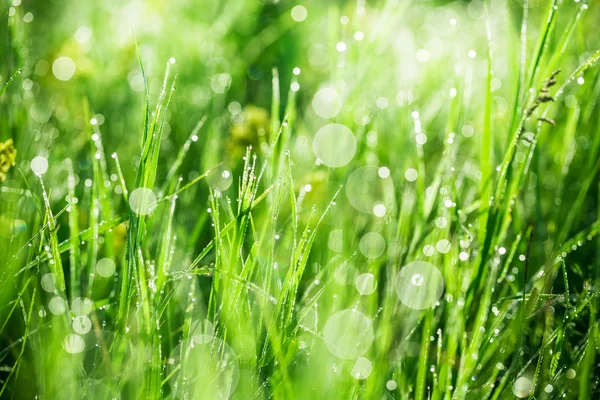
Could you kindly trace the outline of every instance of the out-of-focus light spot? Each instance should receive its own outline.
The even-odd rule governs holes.
[[[444,288],[444,280],[438,269],[430,263],[421,261],[417,261],[406,265],[400,271],[396,279],[395,286],[396,292],[402,303],[411,308],[420,310],[429,308],[434,306],[441,296]]]
[[[73,76],[76,70],[76,64],[71,58],[64,56],[58,58],[53,62],[52,67],[52,72],[56,78],[62,81],[66,81],[70,80]]]
[[[321,67],[325,66],[329,62],[328,51],[326,46],[322,44],[313,44],[308,51],[308,59],[310,64],[317,67]]]
[[[362,41],[364,38],[364,33],[360,31],[358,31],[354,33],[354,39],[358,41]]]
[[[71,354],[77,354],[83,351],[85,344],[84,340],[79,335],[75,334],[70,334],[65,337],[63,344],[65,351]]]
[[[378,169],[378,174],[380,178],[385,179],[389,177],[390,175],[390,171],[388,167],[384,166]]]
[[[472,59],[474,59],[475,58],[477,54],[475,50],[469,50],[468,53],[468,57]]]
[[[436,217],[435,224],[437,228],[442,229],[446,227],[448,222],[447,218],[442,216],[437,218]]]
[[[358,276],[355,281],[355,286],[358,292],[362,295],[368,295],[372,294],[375,290],[377,285],[375,279],[374,275],[369,273],[365,273]]]
[[[301,5],[297,5],[292,8],[291,13],[292,19],[293,19],[297,22],[301,22],[305,20],[307,18],[308,12],[307,14],[307,10],[305,7]]]
[[[367,108],[363,107],[358,107],[354,112],[354,120],[357,125],[366,125],[370,122],[370,118],[369,111]]]
[[[58,296],[54,296],[50,301],[48,307],[52,314],[56,315],[60,315],[64,313],[66,309],[66,305],[64,299]]]
[[[34,17],[32,13],[30,12],[29,12],[24,15],[23,20],[25,23],[29,23],[33,21]]]
[[[420,145],[424,145],[427,141],[427,137],[426,134],[422,133],[418,133],[415,138],[416,142]]]
[[[372,365],[371,361],[366,358],[362,357],[358,357],[352,369],[351,373],[352,377],[358,380],[363,380],[368,378],[372,371]]]
[[[405,175],[405,179],[410,182],[412,182],[416,181],[418,177],[418,173],[416,169],[412,168],[410,168],[406,170]]]
[[[224,165],[220,165],[214,170],[210,172],[206,178],[209,186],[216,191],[223,192],[229,189],[233,182],[233,177],[228,167]]]
[[[87,316],[83,315],[74,318],[72,324],[73,330],[77,333],[81,335],[83,335],[87,333],[91,330],[91,325],[92,325],[90,320]]]
[[[94,303],[91,299],[78,297],[73,300],[71,310],[76,316],[89,315],[93,310]]]
[[[228,89],[231,84],[232,80],[231,74],[224,73],[214,75],[211,79],[211,88],[215,93],[222,94]]]
[[[455,88],[451,88],[449,91],[449,95],[452,99],[453,98],[457,96],[457,89]]]
[[[300,75],[301,71],[301,69],[297,67],[296,66],[293,70],[293,74],[296,75]]]
[[[34,71],[36,75],[42,76],[46,75],[50,67],[49,63],[45,60],[42,59],[37,62],[35,66],[35,71]]]
[[[493,90],[498,90],[501,88],[502,84],[501,80],[499,78],[495,77],[493,77],[490,83],[492,91]]]
[[[355,278],[357,275],[357,271],[354,266],[347,263],[344,263],[335,270],[334,274],[334,278],[338,284],[346,286],[354,282]]]
[[[148,188],[141,187],[134,190],[131,194],[129,198],[129,204],[133,212],[139,215],[147,215],[151,213],[155,208],[157,204],[157,200],[155,194]]]
[[[327,321],[324,328],[323,337],[326,345],[330,352],[336,356],[343,359],[355,359],[368,351],[372,344],[374,337],[374,333],[372,325],[372,321],[359,311],[354,309],[346,309],[333,314]]]
[[[577,98],[573,95],[568,95],[565,99],[565,105],[569,108],[573,108],[577,107],[578,103],[578,102]]]
[[[351,130],[345,126],[340,124],[329,124],[322,127],[316,134],[313,140],[313,150],[315,155],[320,162],[329,167],[336,168],[346,165],[352,160],[356,152],[356,140]]]
[[[340,229],[334,229],[336,230],[332,230],[329,234],[328,241],[328,246],[331,251],[338,253],[342,252],[343,248],[343,231]]]
[[[435,248],[431,245],[425,245],[423,249],[423,254],[428,257],[433,256],[435,252]]]
[[[300,87],[299,83],[297,82],[292,82],[291,86],[290,87],[293,92],[295,92],[299,91]]]
[[[397,387],[397,383],[393,380],[388,380],[386,384],[386,388],[390,391],[394,391]]]
[[[516,397],[521,398],[525,398],[529,396],[532,388],[532,382],[526,377],[521,376],[515,381],[513,385],[513,393]]]
[[[228,109],[231,114],[237,114],[241,112],[242,108],[240,103],[236,101],[234,101],[229,104]]]
[[[485,7],[484,3],[480,0],[472,0],[467,7],[467,11],[470,17],[474,19],[478,19],[483,17],[485,11]]]
[[[98,274],[99,275],[106,278],[111,277],[112,277],[116,269],[116,265],[114,261],[112,259],[108,258],[103,258],[98,261],[96,265],[96,270]]]
[[[319,117],[324,118],[332,118],[338,115],[342,108],[342,99],[339,93],[335,89],[331,88],[324,88],[317,91],[314,96],[312,102],[312,107],[315,112]]]
[[[457,24],[457,20],[455,18],[451,18],[450,21],[449,21],[452,26],[456,26]]]
[[[91,39],[92,35],[92,31],[89,27],[85,26],[80,26],[76,31],[74,35],[75,40],[80,43],[84,43]]]
[[[442,239],[438,241],[436,245],[436,249],[439,253],[444,254],[448,253],[450,251],[451,247],[451,246],[450,242],[446,239]]]
[[[342,52],[346,51],[347,47],[345,43],[343,42],[338,42],[336,45],[336,47],[337,51]]]
[[[378,203],[380,204],[376,204],[373,209],[373,214],[377,217],[384,217],[387,211],[386,207],[384,204]]]
[[[137,70],[132,70],[127,76],[130,87],[136,92],[143,92],[144,90],[144,81],[143,77],[139,71]]]
[[[361,212],[371,214],[374,212],[374,207],[378,204],[388,204],[387,208],[392,209],[393,205],[385,202],[385,193],[389,190],[393,190],[393,183],[391,179],[382,179],[379,175],[379,168],[372,166],[366,166],[358,169],[351,173],[345,185],[347,198],[352,206]]]
[[[340,17],[340,23],[345,25],[349,23],[349,17],[348,17],[344,15]]]
[[[42,277],[41,281],[41,285],[44,290],[51,293],[55,291],[56,290],[55,286],[56,280],[55,274],[53,273],[47,273]]]
[[[585,81],[583,77],[579,77],[577,78],[577,82],[579,85],[583,85],[585,82]]]
[[[376,100],[376,106],[380,109],[386,109],[388,106],[389,102],[387,98],[385,97],[378,97]]]
[[[407,90],[399,90],[396,96],[396,102],[399,106],[404,107],[410,105],[413,101],[413,96],[411,91]]]
[[[425,49],[419,49],[416,54],[416,60],[422,63],[426,62],[430,59],[430,55],[429,52]]]
[[[370,258],[376,258],[380,256],[384,253],[386,246],[386,242],[383,236],[376,232],[368,232],[360,238],[359,246],[359,250],[365,257]]]
[[[48,161],[45,157],[41,156],[37,156],[32,159],[32,160],[30,164],[31,169],[36,175],[40,176],[46,173],[48,169]]]
[[[472,137],[474,133],[474,128],[470,125],[466,124],[468,125],[464,125],[462,129],[462,133],[464,137]]]

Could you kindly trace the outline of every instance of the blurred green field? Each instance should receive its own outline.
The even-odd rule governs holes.
[[[355,0],[209,0],[147,1],[0,0],[0,398],[12,399],[559,399],[600,398],[598,296],[600,289],[600,156],[600,60],[599,3],[585,0]]]

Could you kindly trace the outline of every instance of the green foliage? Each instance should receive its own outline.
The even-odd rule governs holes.
[[[600,37],[594,34],[600,11],[594,2],[547,0],[318,2],[228,0],[95,2],[3,0],[0,11],[0,155],[0,398],[55,399],[268,399],[464,399],[553,398],[592,399],[600,396],[597,311],[600,282],[600,208],[598,178],[600,167],[600,67]],[[334,136],[314,141],[328,123]]]

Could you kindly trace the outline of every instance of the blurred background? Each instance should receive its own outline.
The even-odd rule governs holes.
[[[263,159],[285,117],[294,125],[289,141],[301,221],[305,224],[314,211],[323,212],[341,183],[346,185],[353,171],[365,166],[385,167],[392,182],[389,192],[388,214],[411,215],[413,207],[424,207],[435,178],[444,176],[440,200],[427,220],[405,220],[398,241],[386,241],[391,260],[419,258],[447,231],[445,221],[454,221],[454,245],[476,224],[481,180],[480,159],[490,56],[492,156],[489,167],[495,172],[519,122],[518,112],[556,68],[562,68],[562,80],[600,47],[598,6],[578,0],[562,0],[547,44],[548,50],[534,80],[519,85],[520,58],[526,59],[528,74],[550,2],[537,0],[446,1],[412,0],[395,1],[157,0],[138,1],[0,0],[0,83],[21,71],[0,99],[0,143],[12,138],[17,152],[16,164],[0,187],[0,231],[6,256],[27,243],[40,224],[39,205],[31,192],[39,193],[39,181],[30,171],[31,159],[42,155],[50,164],[44,179],[55,213],[64,208],[69,200],[67,177],[73,167],[82,228],[89,226],[93,174],[91,132],[101,135],[106,159],[110,161],[107,186],[113,195],[114,216],[128,208],[110,155],[118,154],[126,182],[134,182],[140,160],[144,115],[144,81],[136,53],[136,40],[148,83],[151,105],[160,97],[166,64],[176,76],[176,88],[166,115],[161,142],[157,181],[161,184],[196,124],[206,118],[180,169],[183,185],[194,180],[208,169],[219,165],[220,175],[181,194],[173,228],[179,239],[173,263],[187,266],[215,235],[206,211],[210,206],[209,188],[235,200],[248,145]],[[600,90],[597,67],[576,76],[549,116],[556,121],[557,129],[543,128],[533,161],[521,147],[516,156],[517,163],[531,162],[531,171],[514,206],[514,221],[502,236],[507,248],[515,236],[533,225],[535,233],[530,276],[537,272],[569,237],[598,220],[598,186],[584,182],[596,173],[598,122],[596,99]],[[345,188],[318,234],[301,290],[315,291],[315,277],[331,263],[354,254],[364,232],[395,230],[378,212],[360,212]],[[312,146],[317,131],[330,122],[348,126],[358,141],[356,153],[348,167],[331,169],[320,164]],[[583,295],[594,272],[596,246],[581,246],[572,259],[571,289]],[[280,228],[282,245],[273,253],[282,277],[289,262],[288,245],[293,241],[285,223]],[[363,253],[356,262],[360,271],[383,271],[386,261],[376,262]],[[509,271],[510,294],[517,295],[524,279],[522,267]],[[117,254],[124,253],[125,233],[123,226],[112,234]],[[6,344],[21,336],[19,322],[4,332]],[[58,238],[70,238],[66,214],[59,218]],[[10,301],[20,289],[10,284],[0,299]],[[210,282],[200,281],[201,296],[208,302]],[[274,82],[279,85],[281,107],[274,107]],[[268,212],[257,210],[257,225],[267,220]],[[372,316],[379,314],[381,303],[369,304]],[[313,370],[297,382],[308,382],[319,373]],[[410,342],[411,357],[418,356],[418,342]],[[531,344],[536,349],[541,337],[539,329]],[[558,279],[554,292],[564,291],[564,284]],[[530,21],[525,32],[520,24],[524,16]],[[520,37],[525,38],[526,54],[521,53]],[[202,264],[215,262],[212,252]],[[569,214],[575,203],[582,212]],[[450,147],[453,155],[441,164]],[[417,243],[410,242],[411,236],[424,238]],[[379,355],[393,353],[378,347]],[[484,369],[483,377],[494,373]]]

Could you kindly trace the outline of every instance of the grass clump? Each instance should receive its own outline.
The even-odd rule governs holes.
[[[599,201],[600,138],[598,114],[600,39],[592,33],[600,11],[585,1],[468,2],[269,2],[204,0],[197,2],[102,2],[2,2],[0,75],[5,82],[0,97],[0,397],[70,399],[231,399],[378,398],[418,399],[595,398],[600,394],[598,375]]]

